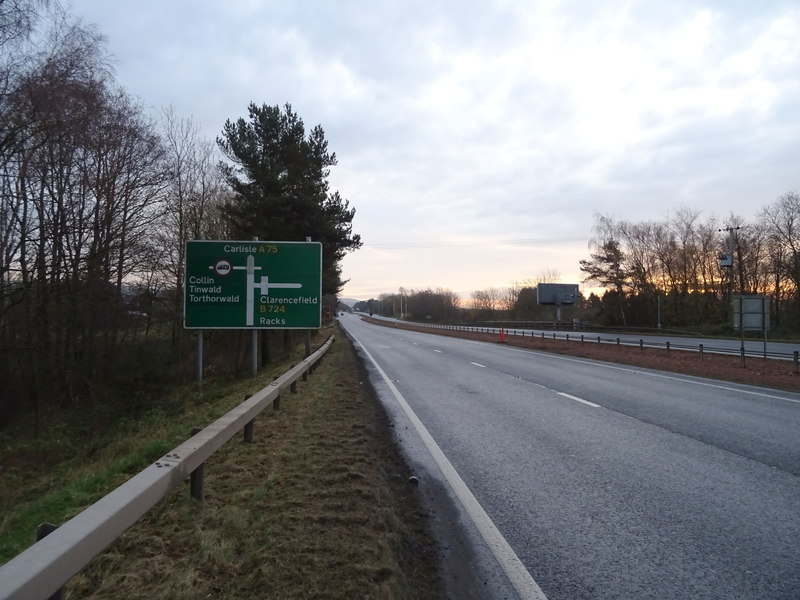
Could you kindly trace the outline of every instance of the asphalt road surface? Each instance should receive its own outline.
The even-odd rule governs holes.
[[[473,597],[570,599],[677,598],[800,598],[800,394],[745,386],[377,326],[364,323],[358,315],[344,315],[340,321],[359,346],[372,379],[415,465],[424,470],[420,486],[451,496],[458,523],[475,545],[475,557],[487,574]],[[442,461],[424,458],[432,446],[418,433],[421,426],[457,474],[454,478],[441,469]],[[458,477],[490,522],[481,524],[478,512],[452,482]],[[502,543],[485,531],[494,527]]]

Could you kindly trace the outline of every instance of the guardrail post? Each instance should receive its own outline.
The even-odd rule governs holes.
[[[701,342],[701,344],[699,344],[699,349],[700,359],[703,360],[704,356],[704,346]]]
[[[296,381],[293,381],[290,385],[290,393],[295,394],[297,393],[297,385]]]
[[[191,497],[199,501],[203,501],[204,497],[203,485],[204,481],[204,463],[196,468],[190,475],[190,493]]]
[[[598,334],[597,338],[597,342],[599,346],[601,343],[601,338]]]
[[[640,347],[640,351],[642,351],[643,353],[644,348],[643,341],[644,340],[640,338],[640,342],[639,343]]]
[[[36,538],[38,542],[43,539],[48,535],[56,530],[58,526],[46,522],[38,525],[36,532]],[[62,587],[57,590],[54,594],[50,596],[47,600],[64,600],[65,596],[65,589]]]
[[[280,406],[281,398],[280,394],[274,399],[273,404],[273,409],[276,410],[280,410]]]
[[[741,363],[741,367],[745,369],[746,363],[745,354],[745,350],[744,346],[740,346]]]
[[[794,351],[793,355],[794,367],[794,374],[798,374],[800,367],[800,351]]]
[[[619,346],[620,344],[620,339],[618,336],[616,339],[616,345]]]
[[[243,437],[245,443],[253,443],[254,438],[253,437],[254,427],[254,423],[255,419],[249,420],[249,422],[245,424],[243,431]],[[244,402],[248,399],[253,396],[250,394],[245,394],[243,400]]]
[[[569,333],[567,333],[566,336],[565,340],[568,342],[570,338],[569,337]]]
[[[585,335],[581,334],[580,339],[580,340],[583,345],[584,341],[584,336]]]
[[[244,429],[244,443],[253,443],[254,439],[253,433],[254,431],[254,419],[245,424]]]
[[[190,493],[191,497],[202,502],[204,498],[203,486],[204,480],[204,463],[201,463],[196,469],[191,472],[190,477]],[[192,437],[203,430],[200,428],[193,428],[191,432]]]
[[[666,341],[666,349],[668,353],[670,350],[670,341]]]

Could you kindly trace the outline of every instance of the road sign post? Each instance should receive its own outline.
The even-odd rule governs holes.
[[[320,242],[220,241],[197,240],[186,242],[184,313],[184,327],[190,329],[315,329],[321,327],[321,295],[322,250]]]

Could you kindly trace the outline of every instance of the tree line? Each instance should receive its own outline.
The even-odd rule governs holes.
[[[401,287],[397,293],[382,293],[377,298],[355,303],[352,308],[357,311],[419,321],[429,321],[441,323],[475,323],[493,321],[522,321],[551,320],[553,316],[553,308],[538,304],[537,287],[538,283],[555,283],[561,278],[557,270],[547,270],[525,280],[514,283],[506,287],[490,287],[473,291],[468,299],[463,299],[451,290],[444,288],[405,289]],[[565,314],[573,315],[571,311]]]
[[[247,117],[225,122],[217,141],[203,139],[198,125],[166,108],[158,121],[148,117],[140,103],[117,84],[106,56],[104,38],[96,28],[84,26],[55,2],[0,0],[0,319],[0,426],[18,416],[30,416],[37,432],[49,413],[71,411],[100,415],[155,402],[156,390],[189,377],[194,363],[192,335],[182,328],[183,267],[186,239],[250,239],[302,241],[309,237],[323,244],[323,291],[330,305],[342,285],[340,262],[345,253],[360,246],[360,237],[352,231],[353,207],[326,183],[330,169],[337,162],[319,125],[309,131],[291,106],[249,105]],[[244,364],[249,336],[221,331],[212,333],[210,369],[234,371]],[[263,360],[294,341],[287,335],[264,336]]]
[[[800,331],[800,193],[788,192],[760,209],[752,223],[733,214],[720,221],[715,216],[703,217],[701,211],[684,207],[661,219],[636,222],[597,214],[588,258],[579,261],[584,283],[604,288],[604,293],[584,295],[576,306],[565,309],[563,317],[605,326],[690,328],[725,334],[733,329],[733,299],[739,295],[763,295],[768,298],[772,329],[778,334],[795,335]],[[511,321],[545,321],[553,319],[553,308],[539,305],[536,295],[536,284],[560,282],[560,273],[551,270],[504,288],[488,288],[472,291],[469,298],[460,298],[448,290],[411,290],[397,294],[383,294],[369,302],[374,311],[391,316],[448,322]]]
[[[732,298],[737,295],[765,295],[769,299],[772,324],[781,331],[796,333],[800,328],[800,195],[789,191],[762,208],[752,223],[732,214],[721,222],[714,217],[701,218],[700,211],[687,208],[679,209],[668,219],[634,222],[597,215],[590,257],[579,262],[587,281],[608,288],[603,297],[594,303],[601,321],[613,325],[652,326],[658,324],[675,327],[732,326]]]

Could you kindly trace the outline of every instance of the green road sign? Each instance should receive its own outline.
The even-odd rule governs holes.
[[[321,294],[322,251],[320,242],[206,241],[188,241],[186,245],[184,327],[202,329],[298,329],[319,328],[321,324]]]

